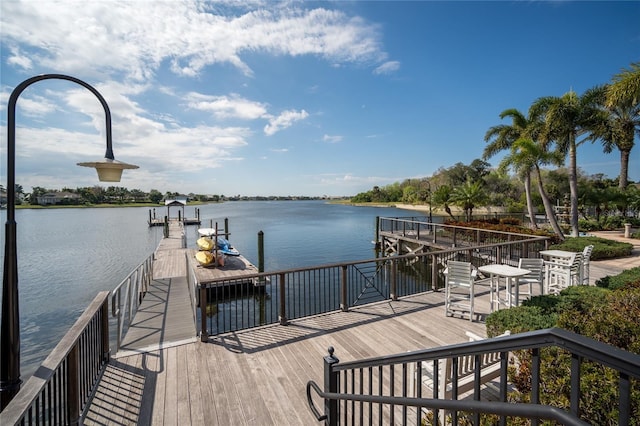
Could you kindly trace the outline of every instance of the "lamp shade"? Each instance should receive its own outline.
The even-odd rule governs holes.
[[[125,169],[135,169],[139,168],[138,166],[118,161],[113,159],[106,158],[101,161],[77,163],[77,165],[87,167],[94,167],[97,171],[99,180],[105,182],[119,182],[121,179],[122,171]]]

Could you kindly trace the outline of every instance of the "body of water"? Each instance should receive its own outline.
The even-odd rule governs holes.
[[[16,212],[18,248],[22,378],[26,380],[54,347],[99,291],[112,290],[141,262],[153,252],[162,237],[162,227],[147,227],[149,207],[139,208],[62,209],[21,209]],[[375,258],[373,246],[376,216],[402,217],[421,215],[417,212],[391,208],[359,207],[327,203],[322,201],[239,201],[197,206],[204,228],[217,222],[220,229],[224,226],[224,219],[228,218],[231,243],[252,263],[257,264],[257,237],[259,230],[264,232],[265,270],[269,271],[347,261]],[[187,226],[187,241],[194,249],[198,226]],[[186,206],[185,217],[195,217],[195,206]],[[166,207],[156,207],[157,217],[166,216]],[[170,215],[177,216],[177,209],[173,207]],[[2,239],[4,245],[4,225]]]

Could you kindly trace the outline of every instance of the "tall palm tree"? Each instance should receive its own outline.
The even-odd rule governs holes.
[[[537,178],[538,188],[545,210],[546,215],[554,232],[560,239],[564,240],[564,235],[557,221],[552,204],[544,188],[542,176],[540,170],[540,165],[553,164],[561,164],[563,161],[563,156],[556,152],[548,152],[539,144],[528,138],[520,138],[512,144],[510,153],[504,157],[499,166],[500,170],[512,167],[518,174],[526,172],[529,176],[533,170]]]
[[[598,140],[602,141],[604,153],[611,153],[615,146],[620,152],[620,170],[618,186],[621,190],[628,186],[628,172],[630,153],[634,145],[635,134],[640,132],[640,97],[634,102],[625,97],[614,103],[610,102],[609,95],[612,86],[603,85],[593,89],[597,101],[600,106],[600,115],[595,117],[590,137],[592,141]]]
[[[629,69],[624,69],[618,74],[613,77],[613,80],[609,87],[607,95],[607,106],[611,107],[617,104],[626,103],[637,104],[640,100],[640,62],[636,62],[631,64]]]
[[[634,145],[634,138],[636,133],[640,135],[640,62],[630,64],[630,69],[623,69],[621,73],[614,76],[610,84],[600,88],[600,101],[608,113],[605,125],[600,128],[597,137],[603,141],[604,152],[609,153],[615,147],[620,151],[621,161],[621,167],[619,179],[619,188],[624,189],[628,184],[628,164],[631,150]]]
[[[578,223],[578,195],[577,172],[577,146],[583,142],[586,138],[579,140],[581,136],[590,135],[590,131],[594,126],[594,119],[599,116],[597,92],[592,89],[579,96],[573,91],[569,91],[561,97],[543,97],[536,100],[529,109],[529,116],[536,120],[543,120],[545,124],[539,135],[543,147],[547,148],[551,143],[555,143],[556,150],[568,156],[569,160],[570,216],[571,235],[575,237],[579,236]]]
[[[503,150],[510,149],[513,143],[527,134],[527,130],[532,125],[526,116],[516,109],[511,108],[504,111],[499,115],[501,119],[508,117],[512,119],[512,124],[508,125],[504,124],[491,127],[486,133],[484,140],[488,143],[485,148],[483,154],[483,158],[487,159],[492,156]],[[537,229],[537,224],[535,220],[535,214],[533,210],[533,205],[531,193],[531,169],[523,168],[518,170],[523,179],[528,214],[531,220],[531,224],[532,228]]]

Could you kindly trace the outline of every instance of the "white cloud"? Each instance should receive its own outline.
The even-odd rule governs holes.
[[[339,135],[333,135],[333,136],[325,134],[323,137],[323,141],[325,142],[332,143],[337,143],[343,140],[343,136]]]
[[[6,62],[10,65],[14,65],[20,68],[27,70],[31,69],[33,66],[32,60],[19,49],[14,46],[10,47],[10,54]]]
[[[277,5],[266,3],[267,8],[226,16],[217,14],[216,7],[205,1],[102,1],[84,2],[62,1],[43,8],[43,2],[22,2],[6,1],[1,5],[0,32],[4,44],[20,43],[30,52],[14,50],[11,57],[14,64],[22,68],[35,66],[83,75],[100,75],[120,73],[137,80],[150,80],[163,62],[169,63],[174,73],[191,77],[197,76],[204,67],[214,64],[230,64],[248,76],[253,72],[241,57],[246,53],[261,52],[288,56],[316,55],[332,63],[382,63],[388,56],[382,49],[378,27],[358,17],[350,17],[342,12],[320,8],[308,10],[291,3]],[[240,4],[230,2],[228,9]]]
[[[291,126],[294,122],[308,118],[308,114],[305,110],[297,111],[293,110],[289,110],[285,111],[278,116],[270,119],[268,124],[264,127],[264,133],[269,136],[273,135],[277,132],[287,128]]]
[[[230,96],[211,96],[192,92],[186,95],[186,99],[189,107],[193,109],[211,112],[218,118],[238,118],[246,120],[253,120],[267,116],[266,106],[261,103],[248,100],[234,94]]]
[[[377,67],[373,72],[373,73],[377,75],[386,74],[390,74],[396,71],[400,68],[400,62],[396,61],[388,61]]]

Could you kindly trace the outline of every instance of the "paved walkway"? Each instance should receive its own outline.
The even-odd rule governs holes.
[[[603,231],[589,232],[594,236],[617,241],[627,242],[633,244],[631,256],[621,258],[604,260],[592,260],[590,263],[590,284],[594,284],[596,280],[606,276],[611,276],[616,275],[626,270],[636,267],[640,267],[640,239],[624,238],[624,231]]]

